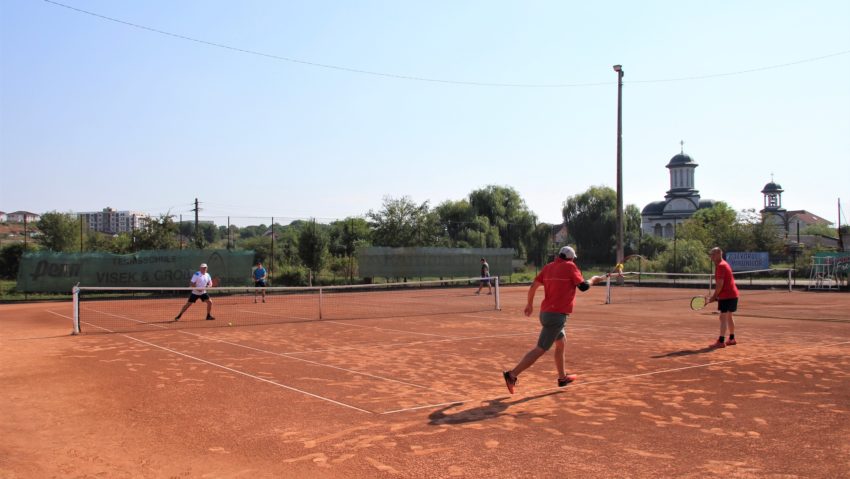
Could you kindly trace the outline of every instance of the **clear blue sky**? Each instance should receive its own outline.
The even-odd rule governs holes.
[[[203,215],[333,219],[379,210],[385,197],[410,196],[416,203],[463,199],[472,191],[491,184],[514,187],[542,222],[560,222],[563,201],[593,185],[616,186],[616,77],[612,64],[624,65],[623,148],[625,203],[639,206],[662,199],[670,184],[666,163],[681,147],[698,162],[696,185],[704,198],[725,201],[736,209],[763,207],[762,187],[773,178],[784,188],[783,207],[810,211],[836,222],[838,197],[846,209],[850,197],[850,1],[585,2],[551,1],[382,1],[56,0],[69,6],[163,32],[230,47],[225,48],[134,27],[39,0],[0,0],[0,211],[90,211],[105,208],[189,215],[194,197],[202,201]]]

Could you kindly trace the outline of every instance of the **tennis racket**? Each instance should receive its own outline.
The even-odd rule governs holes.
[[[214,277],[212,280],[212,287],[219,287],[221,282],[221,279],[218,277]]]
[[[704,308],[709,302],[705,296],[694,296],[690,302],[690,306],[692,310],[700,310]]]

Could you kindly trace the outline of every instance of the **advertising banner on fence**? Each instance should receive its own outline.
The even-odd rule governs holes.
[[[846,252],[818,252],[813,256],[822,264],[827,264],[831,265],[831,269],[837,274],[844,276],[847,276],[850,271],[850,253]]]
[[[203,250],[156,250],[124,255],[105,253],[61,253],[40,251],[25,253],[22,257],[17,280],[17,290],[23,292],[70,292],[72,287],[78,283],[82,286],[121,287],[188,287],[189,280],[201,263],[208,263],[208,273],[223,286],[248,285],[255,251]]]
[[[727,252],[725,258],[727,262],[731,267],[733,271],[748,271],[770,269],[769,254],[766,252]]]

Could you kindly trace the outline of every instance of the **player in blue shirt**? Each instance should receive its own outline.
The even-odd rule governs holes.
[[[257,291],[255,291],[254,299],[254,303],[257,303],[257,292],[259,291],[262,295],[262,302],[265,303],[266,301],[266,293],[265,288],[267,285],[267,277],[268,279],[267,270],[263,266],[261,261],[258,261],[255,268],[253,269],[252,276],[253,281],[256,288],[261,288]]]

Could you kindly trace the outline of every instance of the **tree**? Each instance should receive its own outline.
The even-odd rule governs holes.
[[[475,219],[471,206],[467,200],[463,200],[455,201],[447,200],[435,208],[441,226],[446,233],[448,240],[448,244],[453,247],[472,247],[465,239]]]
[[[7,279],[15,279],[18,273],[22,255],[24,251],[24,245],[20,242],[8,244],[0,248],[0,278]]]
[[[370,221],[372,243],[377,246],[399,247],[432,246],[439,243],[442,233],[438,216],[430,211],[428,200],[417,206],[408,196],[397,199],[389,197],[384,198],[383,208],[377,212],[371,210],[366,214]]]
[[[601,186],[592,186],[586,192],[568,198],[563,210],[563,217],[571,236],[575,239],[579,254],[583,260],[604,264],[612,264],[615,257],[617,223],[616,218],[617,204],[615,191],[609,187]]]
[[[813,224],[805,227],[801,229],[801,234],[810,235],[817,235],[836,238],[837,236],[837,229],[827,224]]]
[[[111,252],[117,254],[126,254],[135,251],[134,246],[135,248],[134,238],[128,233],[122,233],[114,237],[113,237],[111,245]]]
[[[538,267],[542,267],[547,262],[549,255],[554,233],[554,228],[561,225],[553,225],[545,223],[540,223],[535,228],[532,234],[528,249],[528,260]]]
[[[110,234],[93,231],[91,231],[86,235],[84,248],[86,251],[105,252],[116,252],[113,250],[114,244],[114,237]]]
[[[220,230],[212,223],[200,223],[199,225],[200,235],[203,239],[205,244],[208,245],[214,243],[220,239]]]
[[[777,235],[775,225],[763,222],[744,225],[749,231],[752,238],[752,246],[750,250],[759,251],[766,251],[772,256],[783,254],[784,246],[781,236]]]
[[[648,259],[654,259],[661,253],[671,248],[671,242],[662,238],[652,235],[642,236],[639,252],[640,255]]]
[[[624,250],[626,255],[638,253],[639,245],[641,238],[641,226],[642,222],[641,213],[636,205],[630,204],[624,208]]]
[[[486,217],[491,225],[495,226],[499,232],[501,247],[514,248],[519,256],[525,256],[537,221],[536,215],[529,211],[524,201],[512,187],[490,185],[482,189],[471,192],[469,196],[469,204],[475,217]]]
[[[262,261],[268,263],[271,257],[271,236],[255,236],[241,241],[240,246],[242,249],[249,250],[253,250],[255,254],[254,261]]]
[[[41,234],[38,237],[38,242],[44,247],[49,250],[59,252],[73,250],[75,245],[79,248],[79,221],[70,214],[53,211],[43,214],[40,219],[36,224]]]
[[[692,239],[680,239],[676,241],[675,248],[671,247],[659,255],[655,263],[658,269],[664,272],[687,273],[706,273],[711,271],[711,263],[705,247],[701,241]]]
[[[178,226],[173,220],[172,216],[168,214],[162,214],[157,218],[148,218],[140,229],[136,231],[133,235],[135,242],[132,247],[134,251],[143,250],[158,250],[175,249],[178,245],[177,237],[178,231]]]
[[[335,257],[346,257],[342,262],[336,262],[332,264],[335,273],[344,274],[353,282],[354,268],[354,255],[357,248],[368,244],[370,232],[368,224],[365,219],[361,218],[350,217],[343,220],[332,222],[329,237],[330,241],[329,252]],[[345,271],[339,269],[344,265]]]
[[[741,250],[742,238],[741,230],[737,228],[737,213],[724,202],[717,202],[713,207],[698,210],[677,229],[677,238],[697,240],[701,242],[706,249],[717,246],[726,251],[731,250]]]
[[[343,220],[332,223],[332,230],[331,237],[335,239],[340,247],[340,251],[344,256],[349,257],[353,256],[358,247],[369,243],[370,231],[368,223],[364,218],[350,217]]]
[[[314,272],[319,273],[322,269],[327,258],[327,253],[328,239],[326,234],[322,229],[318,228],[314,219],[311,223],[302,229],[299,239],[299,255],[304,265]]]
[[[305,225],[300,222],[294,222],[287,226],[275,228],[275,261],[283,265],[292,266],[301,266],[301,260],[299,254],[299,247],[300,235],[303,230]]]

